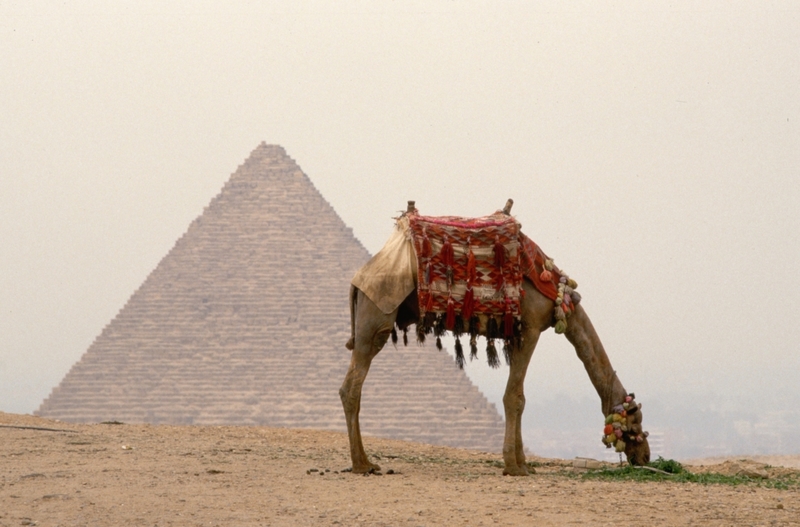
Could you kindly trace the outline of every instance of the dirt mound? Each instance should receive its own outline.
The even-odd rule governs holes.
[[[537,474],[523,478],[503,477],[501,455],[366,437],[366,447],[382,467],[382,475],[357,476],[344,470],[350,465],[347,436],[337,432],[251,427],[171,426],[112,424],[73,425],[34,417],[0,413],[0,526],[35,525],[260,525],[554,525],[612,523],[622,507],[633,522],[654,526],[699,523],[706,525],[756,524],[773,525],[800,525],[800,493],[757,485],[701,485],[664,481],[648,483],[584,479],[570,461],[532,458]]]
[[[693,466],[706,467],[723,464],[727,462],[735,462],[748,465],[760,465],[767,468],[780,467],[800,470],[800,455],[749,455],[747,456],[714,457],[699,459],[693,459],[682,462],[684,465]]]

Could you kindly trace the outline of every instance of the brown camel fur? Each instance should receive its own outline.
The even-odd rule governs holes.
[[[353,351],[349,368],[339,393],[343,404],[349,436],[353,473],[365,473],[380,470],[379,466],[369,461],[363,446],[359,424],[359,416],[362,387],[372,361],[386,343],[395,325],[403,330],[420,319],[416,291],[411,294],[397,310],[386,315],[365,295],[355,287],[351,287],[350,297],[352,324],[352,337],[347,347]],[[521,305],[523,325],[521,344],[512,350],[509,375],[503,400],[506,426],[503,448],[504,474],[520,476],[528,474],[531,469],[526,465],[521,430],[521,419],[525,404],[524,381],[529,362],[541,333],[553,325],[554,302],[543,295],[527,279],[523,284],[525,292]],[[610,414],[614,406],[623,402],[627,394],[611,365],[603,346],[591,322],[579,303],[570,317],[565,335],[574,347],[600,397],[603,416]],[[651,456],[646,437],[643,442],[627,441],[625,453],[630,463],[640,465],[648,463]]]

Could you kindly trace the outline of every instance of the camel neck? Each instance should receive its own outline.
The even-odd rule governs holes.
[[[597,333],[594,328],[588,316],[579,304],[574,313],[570,316],[565,334],[574,347],[578,356],[582,361],[591,381],[601,400],[601,408],[604,416],[609,414],[614,406],[623,402],[627,393],[613,368]]]

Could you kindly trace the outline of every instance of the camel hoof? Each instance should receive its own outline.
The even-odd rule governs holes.
[[[381,470],[380,466],[372,463],[366,463],[368,464],[358,466],[354,465],[351,471],[356,474],[372,474],[379,473]]]
[[[530,473],[527,466],[523,465],[524,466],[506,467],[503,471],[503,475],[516,476],[528,476]]]

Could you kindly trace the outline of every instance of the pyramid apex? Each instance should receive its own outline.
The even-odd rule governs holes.
[[[287,154],[285,149],[281,146],[276,144],[268,144],[262,141],[250,154],[244,162],[245,165],[258,164],[265,163],[269,165],[278,164],[295,164],[294,160]]]
[[[252,155],[256,153],[274,155],[281,155],[286,156],[286,151],[282,146],[275,144],[268,144],[264,141],[262,141],[251,154]]]

